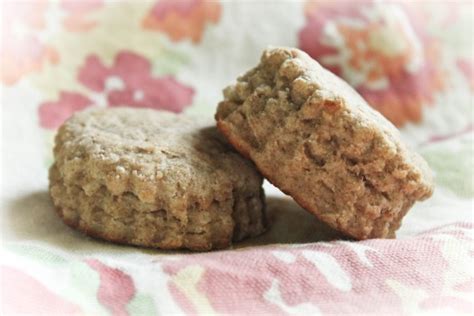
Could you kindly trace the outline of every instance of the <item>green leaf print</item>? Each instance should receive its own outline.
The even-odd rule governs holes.
[[[151,316],[156,315],[156,310],[153,298],[150,295],[142,294],[137,293],[128,305],[127,309],[131,316],[137,316],[144,315]]]
[[[470,135],[458,139],[431,145],[427,149],[422,150],[422,154],[434,172],[437,184],[442,186],[448,188],[461,198],[471,198],[474,196],[473,173],[474,165],[472,136]]]

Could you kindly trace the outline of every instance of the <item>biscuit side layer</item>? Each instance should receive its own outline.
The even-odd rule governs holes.
[[[139,112],[125,109],[104,112],[82,113],[69,120],[57,133],[55,149],[55,162],[50,171],[50,194],[59,214],[67,224],[89,235],[115,242],[167,249],[187,248],[194,250],[205,250],[227,247],[231,242],[262,233],[266,227],[264,196],[261,188],[262,178],[250,162],[242,158],[227,145],[221,142],[215,128],[202,128],[192,122],[184,122],[185,129],[172,118],[163,124],[163,117],[155,111],[149,111],[138,117]],[[137,124],[119,122],[134,117],[148,126],[145,135],[140,136],[144,129],[139,128],[133,129]],[[166,124],[176,124],[175,132],[164,131],[159,128]],[[128,134],[126,138],[118,135],[114,130],[123,126]],[[100,124],[107,119],[114,124]],[[98,124],[102,129],[93,127]]]
[[[263,195],[251,195],[237,190],[227,199],[221,201],[213,200],[210,205],[200,205],[199,200],[189,201],[184,211],[186,215],[182,217],[173,216],[174,212],[163,207],[164,203],[149,203],[141,201],[137,196],[130,192],[119,195],[114,195],[103,186],[91,193],[87,193],[80,183],[65,183],[59,175],[55,165],[50,170],[50,193],[59,214],[66,224],[94,237],[114,242],[166,249],[186,248],[192,250],[206,250],[224,248],[229,246],[232,240],[237,241],[247,237],[259,235],[265,228],[262,221]]]

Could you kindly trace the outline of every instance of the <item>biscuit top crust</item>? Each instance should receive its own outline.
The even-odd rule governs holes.
[[[273,115],[283,107],[284,115],[306,123],[312,120],[318,120],[320,115],[330,115],[339,116],[338,120],[348,132],[357,131],[358,139],[354,139],[354,143],[351,149],[352,154],[359,152],[358,160],[364,155],[364,151],[355,147],[365,142],[376,146],[371,150],[378,153],[379,157],[388,161],[397,160],[397,169],[403,170],[403,175],[394,175],[411,183],[407,192],[413,199],[422,200],[431,196],[433,189],[432,174],[425,161],[416,153],[408,149],[401,141],[399,130],[378,112],[369,106],[366,102],[356,91],[340,78],[327,70],[303,51],[293,48],[267,48],[262,54],[260,64],[237,79],[237,83],[228,87],[224,91],[224,101],[220,102],[215,117],[221,130],[227,129],[225,121],[235,121],[236,116],[230,117],[234,112],[243,117],[248,117],[248,107],[243,107],[244,103],[252,102],[252,114],[262,110],[258,108],[280,103],[280,109],[264,109]],[[242,145],[242,152],[250,156],[247,148]],[[253,146],[253,150],[260,151],[259,146]]]
[[[250,95],[251,91],[260,87],[264,89],[269,83],[268,81],[274,81],[276,90],[291,83],[290,98],[296,110],[305,104],[312,108],[317,107],[319,103],[314,101],[322,100],[326,103],[332,103],[354,117],[361,125],[366,123],[368,128],[372,126],[382,130],[392,141],[399,142],[399,132],[396,127],[386,119],[377,111],[370,107],[362,97],[350,86],[344,81],[324,68],[307,54],[299,49],[278,47],[266,49],[262,54],[260,64],[255,68],[237,79],[237,86],[229,86],[224,91],[225,100],[242,102]],[[224,119],[231,112],[218,110],[216,119]],[[248,80],[258,72],[265,81]],[[305,108],[306,116],[311,119],[311,110]]]
[[[178,208],[185,205],[187,197],[204,200],[211,199],[205,203],[210,204],[213,199],[226,199],[236,186],[244,188],[245,182],[253,190],[261,184],[261,178],[254,169],[252,163],[240,157],[221,137],[215,128],[210,126],[210,122],[200,118],[147,109],[133,109],[122,107],[111,109],[99,109],[87,110],[76,114],[61,127],[56,137],[56,145],[54,151],[56,163],[63,176],[65,182],[81,182],[86,194],[90,195],[104,185],[113,195],[120,195],[126,191],[135,195],[143,202],[151,203],[157,200],[168,200],[177,205],[167,207]]]

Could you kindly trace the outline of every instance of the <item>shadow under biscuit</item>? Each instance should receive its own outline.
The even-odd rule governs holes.
[[[91,252],[103,250],[105,246],[106,250],[112,252],[121,252],[132,249],[132,248],[114,244],[89,237],[67,226],[58,215],[47,190],[30,193],[7,202],[7,207],[2,211],[6,212],[3,218],[7,233],[3,232],[4,237],[3,241],[8,242],[12,241],[17,242],[31,242],[53,246],[65,251],[82,251]]]
[[[260,245],[283,244],[300,244],[317,242],[322,241],[329,241],[339,239],[347,239],[344,235],[320,221],[313,215],[303,209],[289,197],[267,197],[266,201],[267,207],[267,214],[270,224],[268,231],[261,235],[255,238],[247,239],[241,242],[234,244],[233,248],[239,248]]]
[[[162,254],[195,253],[187,250],[165,250],[145,248],[116,244],[89,237],[65,225],[57,214],[47,191],[41,191],[29,194],[10,201],[7,205],[5,217],[8,232],[5,236],[4,241],[14,240],[19,241],[30,241],[46,244],[67,251],[85,251],[89,253],[104,251],[121,253],[135,251],[150,254]],[[331,240],[344,238],[341,234],[327,226],[296,204],[291,198],[277,197],[266,197],[267,212],[270,223],[269,229],[260,236],[235,243],[230,249],[236,249],[255,246],[278,244],[297,244]]]
[[[55,212],[54,207],[47,191],[34,192],[18,197],[7,202],[7,206],[3,211],[6,213],[4,217],[5,223],[8,233],[6,234],[7,240],[11,239],[16,240],[34,240],[41,241],[57,235],[58,231],[62,231],[64,227],[62,222]]]

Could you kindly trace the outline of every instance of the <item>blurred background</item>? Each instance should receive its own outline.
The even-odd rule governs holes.
[[[195,113],[212,117],[222,94],[222,89],[258,62],[263,49],[269,46],[289,46],[301,48],[327,68],[347,81],[377,110],[400,128],[403,139],[423,154],[435,171],[438,180],[465,196],[474,196],[473,181],[473,144],[472,140],[474,79],[473,74],[473,5],[471,1],[217,1],[191,0],[117,1],[96,0],[2,1],[1,73],[4,173],[13,179],[3,178],[21,186],[16,175],[35,169],[46,180],[46,169],[52,161],[51,150],[55,131],[72,113],[91,107],[132,106]],[[433,149],[430,145],[455,139],[454,144]],[[20,157],[37,157],[18,164]]]
[[[347,81],[377,110],[399,127],[406,142],[422,152],[435,170],[439,180],[456,187],[465,195],[474,196],[472,146],[474,77],[473,72],[473,5],[471,1],[217,1],[191,0],[117,1],[96,0],[2,1],[1,75],[3,124],[3,164],[12,176],[23,173],[24,164],[18,164],[18,157],[37,157],[31,168],[40,169],[43,177],[52,160],[51,150],[55,131],[72,113],[91,107],[130,106],[199,114],[212,117],[224,87],[257,63],[263,49],[269,46],[294,46],[305,51],[324,66]],[[457,144],[432,151],[427,145],[455,138]]]
[[[256,63],[263,49],[270,45],[294,46],[304,50],[326,67],[346,80],[362,94],[370,104],[399,127],[405,127],[416,144],[450,132],[459,132],[472,127],[472,92],[474,87],[472,36],[473,10],[471,1],[244,1],[158,0],[154,1],[58,0],[54,1],[37,0],[33,1],[7,1],[3,3],[2,24],[1,80],[4,90],[3,102],[8,112],[14,106],[28,107],[42,130],[56,129],[73,112],[92,106],[116,106],[120,105],[212,114],[221,96],[221,90],[243,72]],[[423,123],[428,135],[418,135],[413,129]]]

